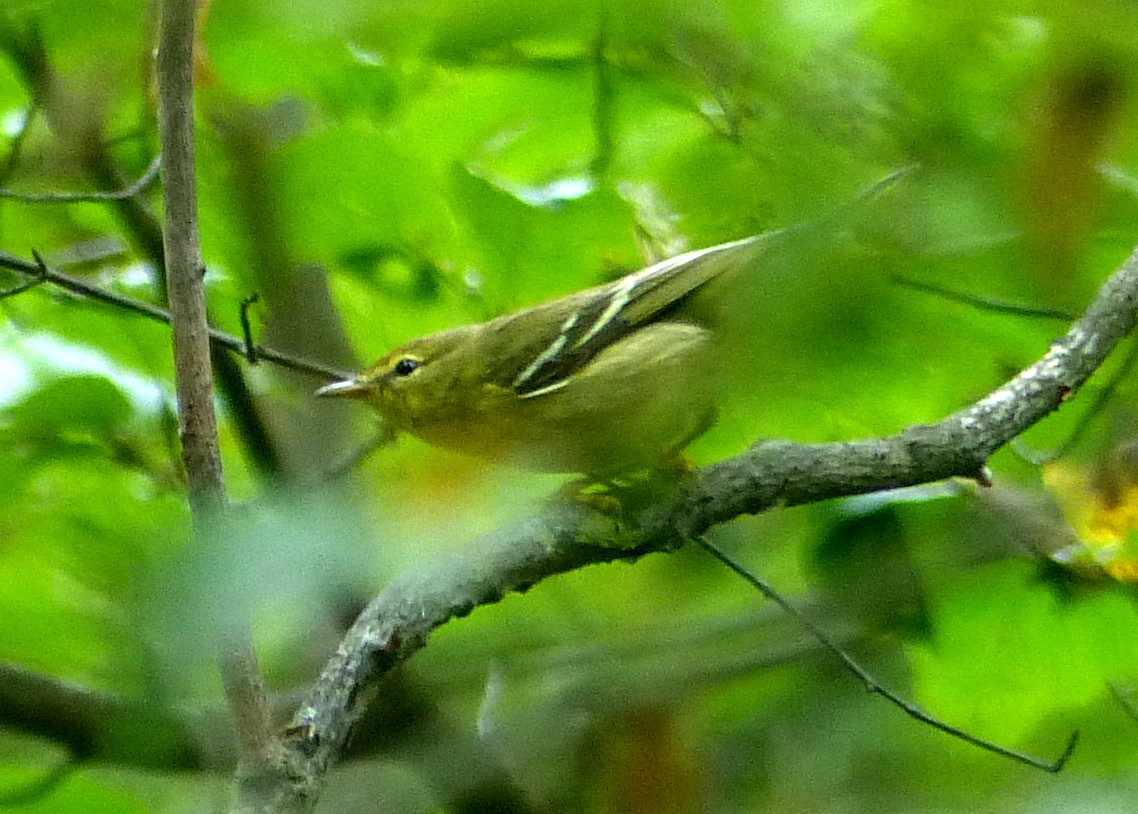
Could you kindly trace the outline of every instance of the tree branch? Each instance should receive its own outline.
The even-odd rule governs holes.
[[[180,432],[191,501],[196,513],[207,513],[220,508],[225,501],[213,399],[212,373],[209,362],[209,344],[198,228],[194,147],[192,61],[195,10],[193,0],[166,0],[162,5],[159,47],[157,52],[159,96],[159,130],[165,158],[162,168],[165,214],[164,251],[172,327]]]
[[[552,575],[586,565],[673,549],[715,524],[782,505],[788,506],[960,476],[986,481],[985,461],[996,450],[1070,399],[1134,325],[1138,261],[1133,255],[1105,285],[1082,319],[1039,361],[977,403],[937,423],[911,427],[895,436],[836,444],[802,445],[779,441],[761,443],[745,454],[709,467],[663,501],[644,509],[623,526],[576,506],[562,507],[478,541],[458,558],[440,565],[429,577],[394,581],[356,622],[310,699],[293,718],[291,751],[280,765],[278,779],[304,777],[303,784],[278,783],[280,811],[318,794],[323,772],[337,759],[349,728],[359,713],[354,700],[375,678],[425,644],[429,632],[446,621]],[[171,317],[162,309],[101,289],[48,268],[37,256],[35,264],[0,252],[0,265],[74,292],[168,323]],[[343,374],[258,346],[259,356],[333,378]],[[211,329],[210,341],[242,354],[248,346],[241,339]]]
[[[170,324],[171,316],[169,312],[155,305],[114,292],[51,268],[34,252],[34,262],[0,251],[0,266],[29,276],[28,280],[0,292],[0,298],[17,295],[42,283],[48,283],[72,293],[134,313],[154,321]],[[268,360],[288,368],[332,380],[348,378],[350,373],[288,354],[260,344],[253,345],[258,360]],[[249,356],[246,340],[209,327],[208,333],[211,344],[245,357]]]
[[[0,663],[0,719],[5,727],[49,739],[67,749],[70,761],[103,763],[165,771],[189,769],[198,770],[232,766],[231,739],[216,735],[223,718],[212,712],[199,715],[79,686],[14,664]],[[121,734],[145,732],[149,735],[141,740]]]
[[[589,565],[675,549],[714,526],[745,514],[957,477],[987,480],[986,463],[991,454],[1068,401],[1134,327],[1138,305],[1138,249],[1104,285],[1084,316],[1036,362],[980,401],[934,424],[912,426],[891,437],[827,444],[797,444],[785,441],[760,442],[743,454],[705,468],[653,504],[618,521],[576,504],[562,505],[483,537],[448,559],[397,577],[372,601],[345,636],[307,700],[295,714],[286,744],[290,779],[272,791],[271,811],[308,811],[319,795],[327,772],[343,752],[352,726],[365,705],[366,691],[383,674],[424,646],[431,630],[484,604],[495,602],[511,591],[522,591],[546,577]]]
[[[163,155],[164,253],[173,338],[180,437],[189,488],[189,497],[197,534],[209,533],[226,502],[213,397],[213,383],[198,226],[194,144],[193,69],[194,26],[197,12],[194,0],[162,0],[157,65],[159,99],[159,131]],[[239,767],[242,796],[248,784],[259,785],[258,778],[273,768],[279,744],[273,733],[268,704],[256,656],[245,624],[239,632],[229,631],[221,645],[220,671],[238,729],[241,748]]]
[[[0,18],[0,50],[9,58],[33,100],[31,111],[40,113],[70,153],[77,157],[80,167],[96,189],[121,189],[126,183],[118,163],[102,133],[101,101],[70,89],[54,68],[38,26],[21,27]],[[236,362],[230,356],[218,353],[213,357],[217,388],[226,403],[238,436],[259,473],[276,477],[282,469],[276,446],[252,403],[248,386]],[[163,228],[144,194],[105,196],[141,254],[157,267],[165,267]],[[18,150],[13,150],[4,173],[6,178],[17,159]],[[157,286],[165,296],[165,277],[160,275]]]
[[[111,191],[98,191],[82,193],[24,193],[0,187],[0,198],[15,199],[22,203],[67,204],[80,203],[98,203],[110,201],[119,201],[133,197],[145,189],[158,177],[161,163],[161,155],[154,158],[139,178],[120,189]]]

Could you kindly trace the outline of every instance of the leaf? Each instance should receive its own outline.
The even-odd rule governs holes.
[[[54,379],[5,411],[5,415],[23,438],[43,441],[62,438],[103,440],[110,437],[132,417],[132,405],[120,389],[106,377],[93,375],[75,375]]]

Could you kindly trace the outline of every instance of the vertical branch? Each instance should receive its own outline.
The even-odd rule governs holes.
[[[164,243],[167,286],[172,326],[180,437],[196,534],[208,533],[226,504],[213,399],[213,386],[197,213],[194,143],[193,62],[195,0],[162,0],[157,65],[159,96],[159,130],[163,157]],[[246,629],[236,635],[230,630],[223,632],[219,665],[242,745],[240,776],[249,780],[273,771],[275,742],[257,659]]]
[[[172,321],[180,436],[196,524],[203,519],[201,515],[221,507],[225,498],[218,442],[217,421],[213,406],[213,388],[199,242],[195,174],[192,71],[195,12],[193,0],[163,0],[157,63],[159,95],[159,131],[164,157],[162,171],[165,214],[164,244],[169,302]]]

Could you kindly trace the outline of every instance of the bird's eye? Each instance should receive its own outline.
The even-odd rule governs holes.
[[[420,361],[409,357],[403,357],[395,365],[393,370],[396,375],[402,377],[406,377],[420,367]]]

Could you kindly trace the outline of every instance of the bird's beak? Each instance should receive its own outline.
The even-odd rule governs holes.
[[[361,382],[356,378],[348,379],[331,383],[320,388],[313,394],[319,397],[333,397],[357,395],[366,388],[366,384]]]

